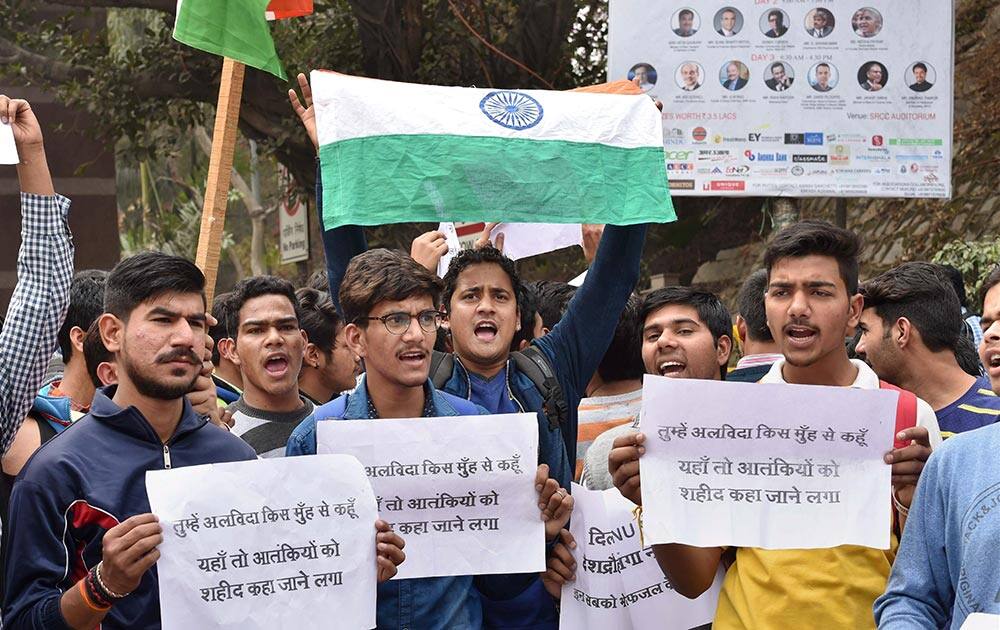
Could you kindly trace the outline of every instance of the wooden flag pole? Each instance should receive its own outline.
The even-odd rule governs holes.
[[[236,143],[245,69],[245,64],[226,57],[223,64],[205,195],[201,229],[195,262],[205,276],[206,281],[205,290],[207,302],[210,309],[214,294],[221,250],[221,246]]]

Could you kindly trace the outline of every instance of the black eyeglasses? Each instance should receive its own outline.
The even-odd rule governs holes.
[[[394,312],[378,317],[359,317],[354,321],[363,320],[377,320],[382,322],[388,332],[395,335],[403,335],[409,328],[412,320],[415,316],[422,331],[429,333],[435,332],[440,328],[444,315],[441,311],[433,310],[426,310],[414,315],[404,312]]]

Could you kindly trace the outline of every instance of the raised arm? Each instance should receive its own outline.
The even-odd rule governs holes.
[[[339,288],[349,262],[353,256],[368,250],[363,230],[360,226],[344,226],[328,231],[324,229],[323,216],[323,191],[322,172],[317,158],[316,191],[316,204],[323,241],[328,274],[328,279],[330,296],[338,312],[342,313],[339,301]],[[306,76],[301,73],[296,77],[302,94],[301,101],[295,90],[290,89],[288,93],[291,106],[299,117],[307,134],[318,153],[318,135],[310,85]]]
[[[17,167],[21,193],[21,245],[17,262],[17,281],[0,338],[0,453],[6,452],[29,409],[44,376],[46,366],[57,345],[57,336],[68,306],[73,267],[73,245],[68,223],[69,199],[55,194],[46,159],[40,126],[27,102],[0,95],[0,124],[11,124],[21,162]]]

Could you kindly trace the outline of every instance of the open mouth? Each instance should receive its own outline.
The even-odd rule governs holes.
[[[406,365],[415,366],[420,366],[424,361],[427,356],[427,353],[421,350],[409,350],[401,353],[397,355],[399,360]]]
[[[784,330],[785,335],[793,345],[800,346],[804,346],[808,345],[816,339],[818,335],[817,331],[811,327],[803,326],[787,326]]]
[[[987,352],[984,358],[987,366],[991,371],[995,370],[1000,369],[1000,349],[992,350]]]
[[[685,363],[677,361],[665,361],[660,363],[658,369],[661,376],[669,377],[678,375],[684,371],[686,367]]]
[[[490,342],[497,338],[498,331],[498,327],[493,321],[482,321],[477,323],[474,329],[475,336],[479,339],[486,342]]]
[[[276,377],[284,376],[288,369],[288,361],[286,357],[277,355],[267,359],[264,365],[265,369],[269,375]]]

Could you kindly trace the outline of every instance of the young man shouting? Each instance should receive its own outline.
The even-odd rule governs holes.
[[[351,351],[365,361],[366,372],[354,391],[318,408],[315,414],[300,425],[288,441],[287,456],[316,453],[316,421],[460,416],[486,413],[473,402],[436,390],[428,378],[432,348],[443,316],[434,306],[441,282],[407,255],[377,248],[354,257],[347,269],[339,294],[346,323],[344,338]],[[474,629],[484,626],[483,608],[489,599],[517,584],[519,576],[480,576],[473,581],[473,576],[450,576],[392,581],[379,587],[377,620],[379,628]],[[555,480],[548,479],[547,467],[540,465],[535,482],[542,487],[541,494],[548,538],[553,538],[568,518],[573,502]]]
[[[307,339],[299,324],[297,301],[293,287],[288,281],[272,276],[258,276],[243,280],[234,287],[232,301],[236,324],[233,332],[234,346],[231,358],[241,372],[243,391],[239,399],[229,406],[233,411],[233,432],[252,446],[257,454],[265,458],[283,456],[288,437],[301,421],[312,414],[314,405],[300,396],[298,381]]]
[[[878,376],[865,363],[849,360],[844,342],[857,326],[864,299],[857,293],[859,239],[853,233],[822,222],[804,221],[783,230],[774,237],[765,254],[769,288],[765,300],[768,324],[785,358],[775,363],[761,382],[879,389]],[[889,551],[846,545],[828,549],[793,550],[735,549],[735,562],[728,567],[714,622],[716,629],[811,627],[818,623],[831,628],[873,628],[872,603],[885,589],[899,533],[894,531]],[[884,460],[892,466],[893,499],[902,526],[918,478],[932,446],[941,443],[935,416],[926,403],[918,401],[916,425],[895,436],[908,446],[888,452]],[[709,588],[722,559],[724,548],[700,548],[677,544],[654,545],[655,557],[677,591],[693,599]],[[619,437],[608,461],[616,485],[624,496],[638,503],[640,486],[638,462],[645,435]]]

